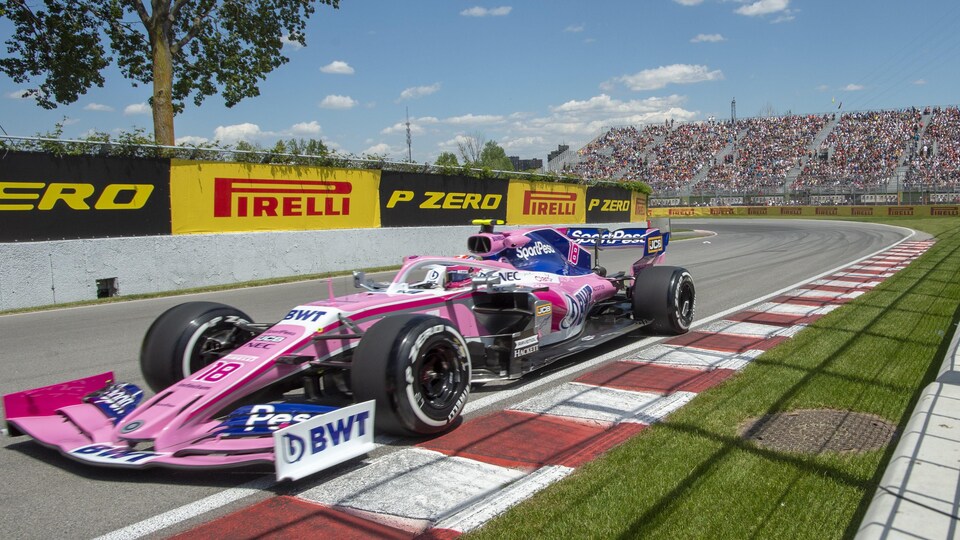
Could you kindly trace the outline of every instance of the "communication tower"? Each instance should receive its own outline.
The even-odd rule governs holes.
[[[412,141],[410,125],[409,116],[409,110],[406,106],[406,140],[408,152],[408,162],[412,162]]]

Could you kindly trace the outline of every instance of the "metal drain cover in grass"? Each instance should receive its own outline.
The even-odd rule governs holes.
[[[897,427],[879,416],[848,411],[821,409],[813,410],[798,410],[749,419],[740,427],[739,434],[742,438],[749,440],[762,447],[777,451],[818,454],[825,452],[864,452],[881,448],[890,442]]]

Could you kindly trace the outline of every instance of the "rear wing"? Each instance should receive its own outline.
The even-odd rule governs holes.
[[[669,242],[670,232],[664,232],[657,228],[624,228],[611,231],[605,228],[585,227],[566,229],[566,236],[582,247],[590,247],[598,249],[609,249],[642,248],[645,256],[658,255],[664,252]]]

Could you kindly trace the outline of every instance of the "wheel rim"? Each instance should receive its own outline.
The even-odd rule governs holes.
[[[450,343],[441,342],[430,347],[422,356],[416,379],[419,385],[420,393],[424,400],[424,405],[436,410],[443,410],[454,404],[460,394],[459,390],[461,374],[459,369],[460,359],[457,350]]]
[[[235,349],[240,341],[236,328],[231,324],[225,322],[221,319],[212,320],[203,325],[194,332],[188,345],[183,362],[183,376],[186,377],[206,367],[223,356],[223,352]]]
[[[678,303],[677,310],[678,318],[686,328],[692,322],[694,311],[694,290],[690,283],[686,282],[681,285],[681,289],[678,295]]]

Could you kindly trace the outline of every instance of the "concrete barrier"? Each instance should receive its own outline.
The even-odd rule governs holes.
[[[924,388],[892,456],[856,535],[856,539],[863,540],[894,538],[955,538],[960,536],[960,359],[958,355],[959,328],[954,334],[937,379]]]
[[[466,236],[477,231],[476,225],[450,227],[419,227],[199,235],[186,235],[11,243],[0,244],[0,311],[94,299],[98,298],[98,280],[112,280],[119,295],[164,292],[206,286],[230,284],[252,280],[354,270],[360,268],[399,265],[404,256],[414,254],[451,256],[466,253]],[[630,227],[638,224],[603,224],[608,228]]]

